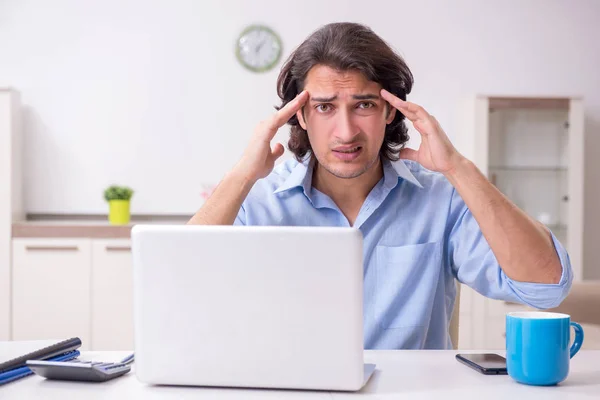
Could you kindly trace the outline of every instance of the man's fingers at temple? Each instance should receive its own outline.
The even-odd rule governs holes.
[[[425,109],[418,105],[401,99],[384,89],[382,89],[381,92],[382,97],[403,114],[411,121],[415,121],[419,119],[425,119],[429,117],[429,115]]]
[[[304,105],[308,98],[308,91],[302,91],[293,100],[288,103],[275,114],[271,122],[272,124],[272,128],[277,129],[281,127],[288,122],[291,117]]]

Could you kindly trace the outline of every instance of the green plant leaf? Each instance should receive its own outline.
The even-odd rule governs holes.
[[[104,198],[106,201],[115,200],[130,200],[134,193],[132,189],[126,186],[112,185],[105,189],[104,194]]]

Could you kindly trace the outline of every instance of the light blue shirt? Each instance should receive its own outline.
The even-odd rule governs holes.
[[[540,309],[555,307],[565,298],[572,281],[572,272],[567,252],[553,234],[552,239],[562,265],[562,275],[559,284],[539,284],[519,282],[508,278],[500,267],[472,214],[454,188],[442,174],[432,172],[411,161],[392,162],[383,160],[384,176],[371,191],[362,206],[354,224],[363,233],[364,287],[364,349],[437,349],[452,348],[448,329],[456,293],[455,279],[488,297],[526,304]],[[235,222],[239,225],[300,226],[330,226],[349,227],[349,222],[330,197],[312,187],[312,164],[289,160],[277,166],[270,175],[256,183],[243,203]]]

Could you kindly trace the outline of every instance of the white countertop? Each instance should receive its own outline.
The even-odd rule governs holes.
[[[25,220],[12,222],[12,227],[11,234],[13,238],[105,238],[125,239],[130,238],[130,233],[133,226],[137,224],[180,225],[186,224],[190,217],[180,216],[146,216],[137,218],[132,217],[130,223],[123,225],[114,225],[110,224],[107,218],[87,218],[71,219],[67,218],[63,219],[57,218]]]
[[[485,376],[458,363],[454,357],[457,351],[365,351],[365,361],[377,364],[377,369],[367,384],[360,392],[350,393],[278,390],[261,390],[160,386],[152,386],[140,383],[136,378],[134,369],[126,375],[103,383],[92,383],[52,381],[34,375],[5,385],[0,386],[0,399],[67,399],[71,398],[94,399],[194,399],[202,398],[221,399],[306,399],[374,398],[439,399],[528,399],[600,399],[600,350],[581,351],[571,360],[571,371],[568,379],[556,387],[536,387],[519,384],[507,376]],[[0,360],[6,360],[11,355],[22,354],[36,347],[35,342],[0,342]],[[117,361],[127,356],[130,352],[83,352],[80,358],[86,360]]]

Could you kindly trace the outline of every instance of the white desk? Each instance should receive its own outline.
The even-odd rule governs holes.
[[[90,383],[51,381],[34,375],[5,385],[0,386],[0,399],[67,399],[72,398],[91,399],[200,399],[204,398],[219,399],[325,399],[364,398],[383,399],[388,398],[431,399],[436,398],[445,399],[528,399],[600,399],[600,350],[580,351],[571,362],[571,372],[566,381],[556,387],[535,387],[518,384],[506,376],[484,376],[458,363],[454,358],[455,351],[365,351],[366,362],[377,363],[377,369],[365,388],[357,393],[336,393],[301,391],[228,389],[185,387],[149,386],[138,382],[133,371],[124,376],[102,383]],[[129,352],[83,352],[80,358],[88,360],[118,361],[126,356]],[[23,342],[0,342],[0,359],[4,360],[9,355],[18,354]]]

